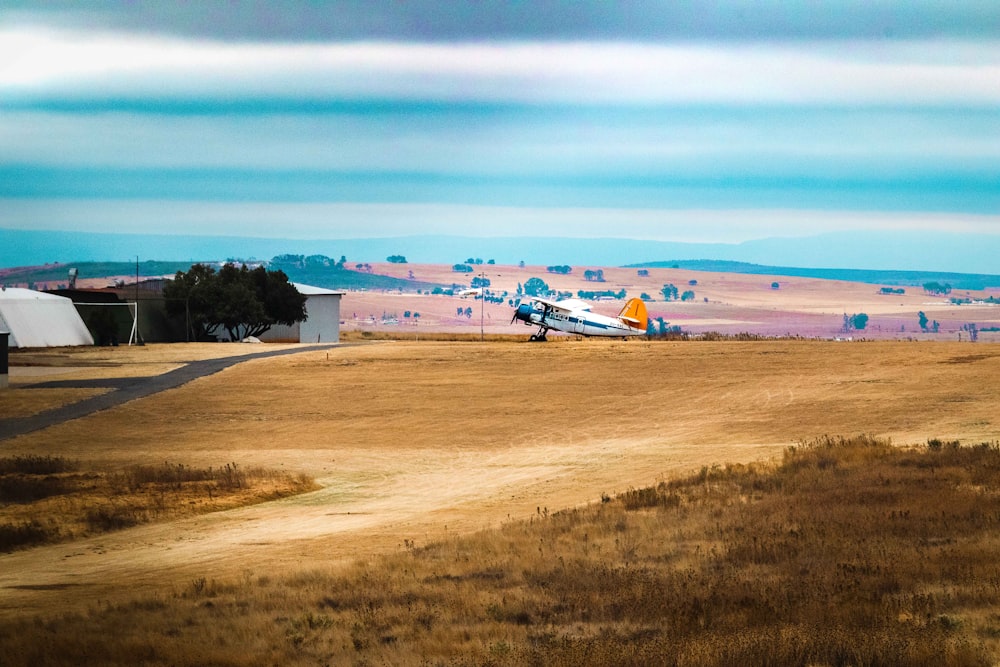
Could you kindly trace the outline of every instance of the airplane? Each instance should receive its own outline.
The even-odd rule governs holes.
[[[647,309],[643,301],[637,298],[630,299],[615,318],[593,313],[589,304],[579,299],[568,299],[560,301],[553,301],[538,297],[529,297],[529,302],[518,305],[511,320],[511,324],[518,320],[523,322],[528,326],[539,326],[539,332],[530,336],[530,341],[545,341],[547,332],[551,329],[586,336],[626,337],[646,334],[648,321]]]

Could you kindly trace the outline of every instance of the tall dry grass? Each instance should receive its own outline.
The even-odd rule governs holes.
[[[609,497],[588,507],[553,513],[541,506],[531,521],[513,522],[472,536],[423,545],[401,535],[399,554],[354,564],[346,571],[309,571],[285,575],[247,570],[238,581],[213,581],[210,571],[168,595],[95,608],[86,614],[0,624],[0,653],[9,665],[106,664],[607,665],[989,665],[997,661],[1000,632],[1000,573],[996,565],[997,530],[1000,526],[1000,447],[994,444],[965,447],[934,440],[921,449],[899,449],[884,440],[861,436],[823,439],[787,450],[779,463],[707,467],[692,476]]]
[[[108,470],[83,465],[78,461],[56,456],[27,454],[0,458],[0,553],[86,536],[92,536],[141,524],[246,505],[313,490],[318,487],[310,477],[257,467],[244,467],[231,462],[221,466],[204,468],[168,463],[155,465],[139,464]]]

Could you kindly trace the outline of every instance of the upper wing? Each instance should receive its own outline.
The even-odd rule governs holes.
[[[589,311],[592,307],[585,302],[577,299],[568,299],[560,301],[553,301],[539,297],[531,297],[531,300],[555,311],[563,313],[569,313],[575,311]]]
[[[591,311],[591,305],[584,301],[577,299],[567,299],[558,302],[558,305],[568,310],[585,311]]]

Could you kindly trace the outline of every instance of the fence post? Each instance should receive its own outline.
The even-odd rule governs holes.
[[[8,357],[8,350],[9,332],[0,331],[0,389],[4,389],[8,388],[9,384]]]

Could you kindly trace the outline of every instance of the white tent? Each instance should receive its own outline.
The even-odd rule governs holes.
[[[0,292],[0,329],[10,333],[9,346],[26,348],[83,345],[94,345],[93,338],[69,298],[21,288],[2,288]]]

